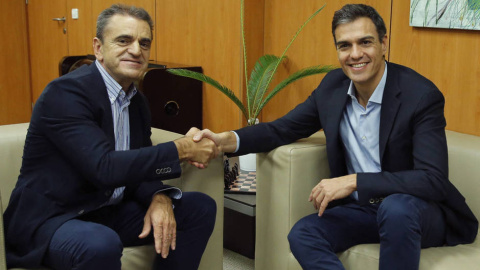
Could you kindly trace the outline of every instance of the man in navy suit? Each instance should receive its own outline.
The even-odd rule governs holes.
[[[185,137],[175,141],[152,146],[150,124],[150,113],[145,98],[135,87],[134,82],[142,76],[147,68],[152,40],[152,21],[148,13],[140,8],[118,5],[114,5],[101,13],[97,22],[97,33],[93,43],[96,61],[89,66],[84,66],[50,83],[36,103],[32,116],[26,139],[21,172],[4,217],[6,231],[7,267],[37,267],[44,265],[54,269],[120,269],[123,246],[135,246],[153,243],[158,254],[153,269],[197,269],[215,223],[216,205],[213,199],[204,194],[193,192],[182,193],[179,189],[161,184],[162,180],[179,177],[181,173],[180,162],[184,160],[194,161],[206,165],[218,152],[214,143],[207,139],[197,144],[190,138]]]
[[[312,190],[308,198],[319,212],[303,218],[294,225],[288,237],[292,252],[304,269],[345,269],[335,254],[358,244],[367,243],[380,243],[380,269],[418,269],[421,248],[474,242],[478,228],[478,222],[466,204],[463,197],[448,179],[448,163],[444,111],[444,97],[434,84],[411,69],[384,61],[388,41],[384,21],[373,7],[359,4],[345,6],[335,13],[332,24],[332,31],[341,68],[327,74],[317,89],[303,102],[283,117],[269,123],[265,123],[230,132],[215,134],[207,130],[195,132],[194,140],[207,137],[213,139],[222,151],[240,155],[252,152],[263,152],[308,136],[321,129],[325,131],[331,178],[321,180]]]

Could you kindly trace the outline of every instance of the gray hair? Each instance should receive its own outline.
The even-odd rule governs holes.
[[[152,35],[153,27],[153,21],[147,11],[142,8],[120,4],[115,4],[110,7],[102,11],[99,15],[97,19],[96,36],[98,38],[103,42],[103,36],[105,28],[109,22],[110,18],[117,14],[122,15],[130,16],[140,20],[146,21],[149,25],[152,38],[153,40],[153,33]]]
[[[371,19],[371,20],[375,26],[380,40],[386,35],[386,27],[384,22],[382,18],[378,13],[373,7],[362,4],[347,4],[339,10],[335,12],[332,22],[332,32],[335,43],[336,43],[335,30],[339,25],[349,23],[354,21],[359,18],[364,17]]]

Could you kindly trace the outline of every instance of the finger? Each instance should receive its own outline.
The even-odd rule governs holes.
[[[173,236],[170,230],[166,229],[164,231],[164,240],[162,244],[161,253],[161,254],[163,258],[167,258],[169,252],[170,244],[172,240],[172,236]]]
[[[206,167],[201,163],[200,163],[193,161],[188,161],[190,164],[198,168],[199,169],[203,169]]]
[[[144,238],[148,236],[151,230],[151,226],[150,219],[147,215],[144,219],[144,223],[142,231],[138,237],[140,238]]]
[[[318,216],[322,216],[324,212],[328,205],[329,201],[330,200],[324,199],[321,204],[319,208],[319,211]]]
[[[193,138],[195,142],[196,141],[197,142],[204,138],[209,138],[207,139],[213,140],[213,134],[209,129],[205,129],[201,131],[196,133]]]
[[[184,135],[188,137],[193,137],[196,133],[200,131],[198,128],[194,127],[191,127],[193,128],[190,128],[188,132]]]
[[[318,188],[316,188],[313,192],[312,197],[312,201],[315,207],[315,209],[318,209],[319,204],[319,200],[323,199],[323,195],[321,195],[322,193],[322,189]]]
[[[309,196],[308,201],[311,202],[313,200],[314,196],[313,196],[317,187],[316,185],[312,190]]]
[[[172,250],[175,250],[176,248],[176,229],[174,229],[172,233],[172,237],[171,246]]]
[[[323,192],[319,192],[319,194],[315,194],[317,195],[313,197],[316,198],[312,201],[314,201],[315,210],[316,209],[318,210],[322,202],[325,198],[325,193]]]
[[[157,226],[159,227],[154,227],[154,231],[155,249],[158,255],[162,253],[162,245],[164,241],[163,230],[162,226]]]
[[[193,137],[193,139],[195,142],[199,142],[200,141],[204,138],[205,134],[203,133],[205,133],[203,129],[202,131],[198,131]]]

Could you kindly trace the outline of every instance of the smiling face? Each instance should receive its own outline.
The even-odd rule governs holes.
[[[376,27],[370,19],[365,17],[361,17],[349,23],[341,24],[336,28],[335,32],[336,46],[338,58],[344,72],[353,82],[358,91],[373,92],[383,76],[385,65],[384,55],[387,49],[387,35],[379,39]]]
[[[123,88],[126,91],[130,85],[132,83],[140,78],[146,70],[150,53],[150,49],[152,40],[150,26],[146,21],[140,20],[130,16],[122,15],[116,15],[111,17],[105,28],[102,41],[95,36],[93,45],[96,58],[102,65],[105,69]]]

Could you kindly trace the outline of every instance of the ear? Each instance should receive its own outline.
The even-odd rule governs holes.
[[[386,34],[381,41],[382,47],[382,51],[384,56],[385,56],[388,48],[388,38]]]
[[[103,60],[102,45],[103,47],[103,45],[99,38],[95,37],[93,40],[93,47],[94,53],[96,57],[96,59],[100,62],[104,61]]]

